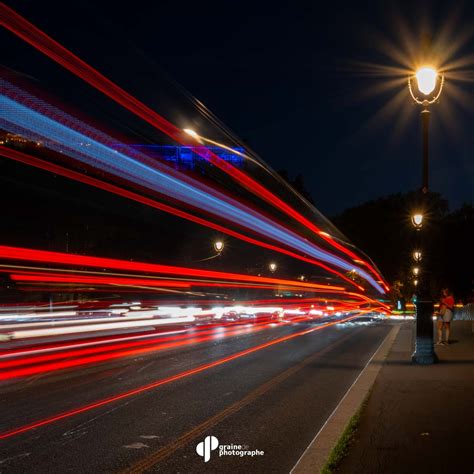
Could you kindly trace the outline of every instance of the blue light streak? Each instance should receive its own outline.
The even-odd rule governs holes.
[[[214,215],[240,225],[265,237],[269,237],[316,259],[333,265],[346,271],[350,271],[354,268],[353,264],[325,251],[275,222],[235,200],[184,175],[182,180],[176,176],[171,176],[151,162],[150,158],[121,143],[120,151],[100,142],[117,143],[112,138],[61,112],[61,119],[70,125],[85,131],[87,135],[78,131],[32,109],[4,95],[0,95],[0,127],[11,132],[16,133],[36,141],[44,140],[48,148],[67,155],[88,165],[198,208]],[[358,274],[380,292],[384,293],[383,288],[366,272],[358,267]],[[48,110],[48,104],[43,104],[42,110]],[[58,115],[57,108],[52,115]]]

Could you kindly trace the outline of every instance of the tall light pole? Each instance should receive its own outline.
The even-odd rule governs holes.
[[[427,208],[427,195],[429,187],[429,134],[430,106],[438,101],[444,85],[444,76],[440,74],[432,67],[421,67],[414,76],[408,79],[408,86],[411,96],[416,103],[422,107],[421,113],[422,127],[422,200],[425,212]],[[415,285],[417,289],[416,294],[416,337],[415,350],[412,356],[412,362],[419,364],[431,364],[437,361],[433,345],[433,327],[432,316],[434,307],[429,288],[429,274],[425,263],[423,275],[419,276],[419,268],[416,266],[416,276]],[[412,216],[412,223],[417,231],[417,244],[420,249],[424,217],[422,213],[417,213]],[[414,90],[412,82],[416,82],[416,90]]]

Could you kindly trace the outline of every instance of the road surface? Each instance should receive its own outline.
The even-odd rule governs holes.
[[[107,473],[112,472],[267,472],[288,473],[390,330],[390,322],[355,320],[322,329],[247,353],[241,351],[317,327],[315,323],[304,322],[287,325],[274,324],[269,329],[137,357],[117,360],[91,367],[30,377],[14,383],[0,385],[1,431],[5,438],[1,440],[0,472],[50,473],[61,472]],[[196,453],[196,447],[207,435],[216,437],[220,445],[238,445],[237,451],[264,451],[253,456],[219,455],[220,448],[211,451],[208,463]],[[139,393],[126,393],[141,387]],[[45,421],[44,426],[30,426]],[[236,358],[228,360],[233,354],[240,354]]]

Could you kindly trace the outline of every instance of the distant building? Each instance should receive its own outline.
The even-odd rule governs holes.
[[[171,164],[177,169],[192,170],[201,163],[203,164],[206,162],[205,155],[210,152],[236,167],[242,167],[244,159],[237,154],[216,146],[196,146],[192,147],[186,146],[158,145],[143,145],[126,145],[129,147],[142,152],[151,157],[155,157],[160,160],[163,160]],[[244,153],[244,149],[240,147],[235,147],[232,149],[239,153]],[[199,150],[200,154],[197,153],[193,150]]]
[[[194,170],[198,165],[207,163],[205,156],[211,152],[236,167],[242,167],[244,159],[236,153],[244,153],[243,147],[234,147],[235,153],[217,146],[193,146],[195,147],[186,146],[135,144],[130,145],[116,144],[114,147],[118,152],[130,148],[143,153],[152,158],[166,161],[175,168],[181,170]],[[17,148],[21,148],[35,146],[43,146],[48,147],[48,142],[33,141],[20,135],[6,132],[0,130],[0,145],[5,145]],[[78,145],[85,146],[91,146],[86,142],[82,142]]]
[[[38,141],[32,141],[20,135],[6,132],[0,130],[0,145],[8,145],[12,146],[21,147],[29,144],[33,144],[39,147],[42,143]]]

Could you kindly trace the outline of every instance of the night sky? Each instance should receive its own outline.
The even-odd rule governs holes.
[[[12,7],[116,81],[153,105],[160,101],[160,89],[138,75],[136,65],[140,63],[152,64],[156,71],[172,78],[202,102],[269,164],[276,170],[286,168],[292,176],[302,173],[318,209],[327,215],[334,215],[344,209],[383,195],[416,189],[421,181],[421,145],[418,110],[406,91],[402,107],[383,109],[406,85],[389,88],[382,94],[374,93],[394,78],[367,74],[367,63],[398,65],[390,56],[386,38],[406,50],[400,24],[405,23],[414,38],[420,38],[420,24],[430,24],[435,38],[455,12],[459,15],[451,21],[450,44],[469,33],[449,60],[462,59],[472,54],[474,43],[472,35],[474,18],[473,6],[468,4],[453,9],[453,2],[367,2],[289,2],[245,2],[241,1],[201,2],[136,1],[127,4],[100,2],[38,2],[6,1]],[[454,82],[464,95],[462,102],[450,90],[449,77],[440,104],[433,108],[431,134],[431,190],[443,193],[453,208],[474,200],[473,120],[473,86],[464,72],[463,80]],[[473,65],[466,61],[462,71],[472,70]]]

